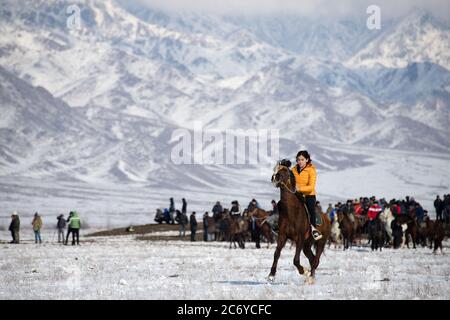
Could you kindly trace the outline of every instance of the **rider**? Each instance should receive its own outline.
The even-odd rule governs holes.
[[[312,164],[312,160],[307,150],[299,151],[296,157],[297,164],[291,170],[295,177],[296,183],[296,194],[300,199],[304,196],[309,215],[311,225],[312,235],[314,240],[318,240],[322,238],[322,234],[316,229],[316,214],[315,210],[316,200],[316,193],[315,188],[317,176],[316,167]]]
[[[237,200],[235,200],[231,202],[232,206],[231,211],[230,209],[230,214],[232,218],[235,218],[241,216],[240,207],[240,206]]]

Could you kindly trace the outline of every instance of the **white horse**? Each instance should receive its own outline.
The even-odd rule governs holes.
[[[396,219],[395,218],[392,213],[389,207],[386,207],[383,212],[380,213],[380,218],[384,226],[384,228],[389,238],[389,243],[392,244],[393,244],[393,234],[391,226],[392,221]]]
[[[336,217],[332,224],[331,228],[331,232],[330,236],[329,245],[328,247],[330,247],[332,241],[334,243],[334,247],[336,250],[336,246],[340,247],[341,249],[342,241],[341,231],[339,227],[339,223]]]

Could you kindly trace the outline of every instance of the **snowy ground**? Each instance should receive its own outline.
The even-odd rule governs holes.
[[[433,255],[431,251],[425,248],[396,250],[388,249],[373,254],[368,248],[356,248],[345,252],[331,248],[326,250],[317,273],[316,284],[309,286],[304,284],[304,278],[298,274],[292,263],[294,249],[288,244],[282,253],[275,282],[269,285],[265,279],[271,267],[274,248],[256,250],[253,243],[247,245],[247,249],[228,249],[227,243],[215,243],[170,241],[166,242],[138,241],[132,236],[109,238],[82,238],[82,245],[78,247],[63,246],[50,242],[52,233],[44,234],[44,245],[34,245],[30,233],[23,233],[24,242],[20,246],[3,243],[8,239],[8,233],[0,231],[0,256],[0,299],[300,299],[450,299],[450,254]],[[444,254],[448,250],[450,242],[445,242]],[[306,259],[302,254],[301,263],[307,265]]]

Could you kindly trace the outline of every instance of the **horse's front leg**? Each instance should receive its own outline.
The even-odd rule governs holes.
[[[280,235],[278,239],[277,246],[277,247],[274,254],[274,258],[270,273],[268,277],[269,282],[270,281],[273,281],[275,277],[277,266],[278,260],[280,256],[282,250],[286,243],[288,237]]]
[[[304,241],[303,237],[299,237],[296,244],[296,249],[294,258],[293,262],[296,267],[301,275],[305,275],[306,277],[305,282],[309,283],[308,284],[312,283],[310,278],[311,273],[308,269],[301,266],[300,261],[300,254],[303,247]]]

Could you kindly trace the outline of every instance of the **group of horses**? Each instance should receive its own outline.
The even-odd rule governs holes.
[[[304,275],[306,284],[314,284],[315,272],[319,265],[321,256],[327,243],[343,244],[344,250],[350,248],[356,239],[360,245],[364,234],[369,234],[372,250],[380,249],[395,240],[395,230],[392,230],[392,226],[400,228],[404,236],[401,244],[409,246],[409,241],[412,241],[414,249],[418,243],[434,245],[435,251],[438,247],[442,250],[442,242],[444,235],[442,224],[427,220],[423,226],[412,217],[408,216],[394,218],[388,207],[380,213],[374,222],[369,223],[364,216],[355,216],[339,212],[332,224],[327,214],[322,213],[322,223],[316,227],[322,233],[322,238],[316,241],[312,237],[311,229],[306,207],[295,194],[295,179],[289,170],[290,165],[278,161],[271,179],[274,186],[280,189],[280,200],[277,204],[278,210],[278,230],[275,234],[268,222],[271,213],[257,208],[240,217],[232,216],[227,209],[213,217],[206,217],[207,233],[213,233],[216,241],[225,240],[230,242],[230,246],[245,248],[245,242],[255,230],[259,231],[255,240],[259,246],[259,235],[266,239],[269,247],[276,237],[276,247],[271,268],[267,280],[273,282],[276,274],[278,261],[282,251],[288,240],[296,247],[293,262],[300,275]],[[310,269],[301,265],[300,259],[301,250],[308,259]]]
[[[252,211],[247,211],[242,215],[231,215],[228,209],[224,208],[223,212],[218,213],[212,217],[206,217],[206,232],[213,235],[211,238],[217,241],[229,241],[231,249],[234,244],[234,249],[238,246],[243,249],[245,248],[245,243],[249,241],[255,241],[258,249],[262,238],[266,241],[269,249],[271,243],[273,243],[275,238],[276,232],[273,227],[269,222],[272,212],[256,208]]]
[[[419,222],[417,218],[412,215],[404,215],[395,217],[387,205],[382,212],[373,220],[369,221],[366,215],[356,215],[339,212],[331,227],[331,235],[329,239],[329,247],[333,242],[336,249],[337,245],[345,250],[350,248],[357,243],[361,246],[362,240],[366,238],[373,251],[380,250],[386,247],[402,248],[406,246],[408,249],[411,241],[414,250],[419,243],[423,246],[428,246],[436,252],[438,248],[442,251],[442,242],[445,236],[445,230],[442,221],[433,221],[427,218],[423,222]]]

